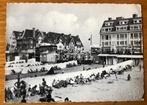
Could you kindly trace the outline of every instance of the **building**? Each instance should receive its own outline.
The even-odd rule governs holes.
[[[17,41],[18,37],[22,36],[24,32],[25,31],[19,32],[21,31],[14,31],[13,30],[12,35],[10,38],[10,46],[9,51],[12,53],[16,52]]]
[[[58,56],[57,51],[57,46],[52,44],[43,43],[42,42],[38,48],[39,52],[38,50],[39,54],[39,58],[41,62],[46,63],[56,63],[57,61],[57,56],[58,58],[57,54]]]
[[[44,43],[49,43],[58,45],[57,46],[57,50],[61,50],[65,52],[72,52],[70,53],[77,52],[82,52],[84,49],[84,47],[80,39],[79,35],[75,36],[70,35],[72,34],[67,35],[62,33],[48,32],[45,36],[45,38],[43,40]]]
[[[93,63],[100,63],[99,60],[100,62],[98,55],[99,53],[100,55],[101,51],[100,47],[93,45],[89,47],[91,48],[91,54],[93,61]]]
[[[14,54],[12,55],[19,55],[21,59],[25,59],[27,62],[27,60],[32,58],[36,58],[37,62],[38,61],[40,60],[39,56],[40,57],[38,48],[40,48],[40,45],[44,43],[46,43],[52,45],[56,45],[57,47],[57,53],[61,54],[66,53],[77,53],[82,52],[84,48],[82,43],[78,35],[77,36],[73,36],[69,34],[70,35],[66,35],[62,33],[48,32],[48,33],[40,31],[40,30],[33,28],[31,29],[26,29],[23,31],[22,32],[18,31],[13,31],[12,37],[11,40],[12,40],[10,44],[10,48],[11,52],[9,53],[16,53]],[[11,55],[13,54],[7,54],[7,55]],[[10,59],[13,60],[15,59]],[[44,46],[43,48],[45,48]],[[62,60],[62,57],[61,58]]]
[[[142,24],[142,18],[137,15],[138,14],[133,14],[131,18],[117,17],[116,18],[116,19],[109,18],[103,22],[102,28],[100,30],[100,38],[101,54],[98,56],[101,57],[102,62],[104,62],[107,64],[116,64],[117,62],[126,60],[131,59],[142,59],[143,57],[143,41]],[[122,55],[121,57],[119,56]],[[129,55],[131,56],[126,56]],[[137,56],[132,56],[135,55]],[[125,57],[122,57],[123,56]],[[124,60],[121,60],[122,59]]]
[[[129,54],[142,54],[143,52],[143,43],[142,26],[142,18],[137,15],[138,14],[132,14],[134,15],[130,18],[117,17],[116,19],[108,18],[108,20],[105,20],[100,31],[100,38],[102,50],[103,53],[112,53]]]

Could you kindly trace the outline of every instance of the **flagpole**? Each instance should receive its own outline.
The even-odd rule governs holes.
[[[90,60],[91,58],[91,53],[92,41],[92,35],[91,33],[90,42]]]
[[[92,45],[92,35],[91,33],[90,45]]]

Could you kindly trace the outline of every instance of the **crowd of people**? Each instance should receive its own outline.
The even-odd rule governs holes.
[[[44,102],[54,102],[55,100],[53,99],[51,94],[53,90],[51,86],[48,86],[46,83],[46,81],[43,77],[42,82],[43,83],[39,84],[39,90],[37,89],[37,85],[34,85],[32,88],[30,84],[29,86],[25,81],[21,80],[20,81],[19,75],[17,81],[14,85],[13,90],[12,90],[9,88],[5,89],[5,100],[6,102],[10,100],[13,100],[15,98],[22,98],[21,101],[22,102],[26,102],[26,97],[38,95],[40,95],[40,97],[43,97],[39,99],[39,101]]]
[[[26,97],[38,95],[40,95],[41,98],[38,100],[41,102],[55,102],[55,99],[52,98],[52,94],[53,88],[58,88],[56,89],[63,88],[64,88],[68,86],[69,85],[76,85],[80,84],[83,85],[90,82],[102,79],[105,79],[111,76],[111,75],[115,75],[115,76],[117,80],[117,75],[123,74],[125,71],[129,71],[132,70],[132,66],[131,65],[127,65],[124,67],[119,66],[119,70],[115,70],[112,68],[110,68],[109,72],[105,70],[104,70],[101,72],[93,73],[88,76],[85,77],[82,73],[78,75],[74,76],[76,77],[67,78],[64,80],[59,80],[54,79],[52,83],[52,86],[48,86],[45,79],[43,77],[42,79],[42,83],[38,85],[35,85],[31,87],[32,86],[28,84],[23,80],[21,80],[20,75],[22,74],[18,74],[17,82],[15,83],[13,88],[6,88],[5,91],[5,101],[13,100],[15,98],[20,98],[21,96],[21,102],[27,102]],[[131,76],[129,73],[128,76],[126,80],[131,80]],[[69,100],[67,96],[66,103]],[[39,86],[39,91],[38,89]]]
[[[90,74],[88,77],[85,77],[81,74],[78,75],[73,78],[68,78],[65,80],[55,80],[54,78],[52,85],[52,87],[57,88],[67,87],[69,85],[81,84],[85,84],[93,81],[99,80],[105,78],[105,79],[111,76],[111,75],[115,75],[115,76],[117,80],[117,75],[123,74],[125,71],[133,70],[131,68],[133,67],[129,65],[127,65],[123,68],[122,69],[120,65],[119,69],[120,67],[120,70],[116,71],[111,68],[110,71],[110,72],[105,71],[107,70],[103,70],[100,74],[99,72]],[[130,80],[131,79],[131,75],[129,73],[128,76],[126,80]]]

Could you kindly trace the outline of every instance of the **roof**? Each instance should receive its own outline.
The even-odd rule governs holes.
[[[71,40],[73,40],[75,45],[78,46],[82,46],[83,48],[83,45],[78,35],[76,36],[72,36],[71,34],[67,35],[62,33],[48,32],[46,36],[45,34],[45,38],[43,40],[44,43],[48,43],[55,44],[59,43],[60,39],[64,45],[68,45],[69,44]]]
[[[60,39],[64,45],[69,45],[69,44],[72,40],[76,46],[84,47],[83,46],[83,45],[78,35],[77,36],[73,36],[70,34],[59,33],[51,32],[47,32],[49,33],[39,31],[38,28],[36,31],[33,27],[33,29],[26,29],[26,30],[22,32],[14,31],[15,36],[17,36],[17,38],[16,38],[17,40],[19,35],[20,36],[22,37],[20,38],[19,39],[25,39],[32,38],[36,40],[37,43],[39,36],[41,36],[43,40],[42,39],[42,43],[46,43],[55,44],[59,43]]]
[[[23,38],[33,38],[33,30],[27,29],[26,28]]]
[[[16,39],[20,37],[22,37],[22,36],[24,32],[25,31],[20,32],[22,31],[13,31],[13,33]]]
[[[116,26],[118,26],[129,25],[142,24],[140,23],[133,23],[133,20],[136,19],[143,19],[140,17],[135,17],[129,18],[117,17],[118,18],[111,20],[113,19],[109,20],[105,20],[103,23],[102,27],[112,27],[112,31],[116,31]],[[120,25],[119,22],[119,21],[123,21],[124,20],[128,20],[128,23],[126,24],[122,24]],[[105,25],[106,22],[112,22],[114,23],[108,26]],[[129,26],[128,29],[129,31]]]

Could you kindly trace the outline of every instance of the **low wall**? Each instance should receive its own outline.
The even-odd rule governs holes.
[[[75,59],[74,61],[70,61],[62,63],[51,64],[47,64],[34,66],[26,66],[26,65],[23,67],[18,66],[20,67],[5,67],[5,75],[10,75],[12,72],[13,69],[15,72],[20,72],[24,74],[29,72],[27,71],[31,69],[31,70],[34,71],[37,69],[38,69],[38,71],[42,68],[44,67],[45,69],[50,70],[50,68],[56,66],[62,69],[66,68],[66,65],[69,64],[76,64],[77,66],[77,62]]]

